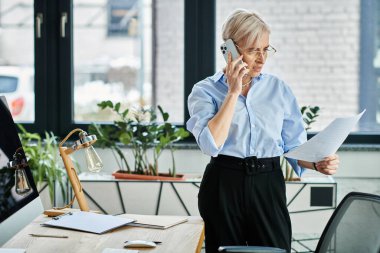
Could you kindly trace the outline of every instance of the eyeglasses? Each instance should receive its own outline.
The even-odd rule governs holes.
[[[253,48],[243,49],[237,45],[235,44],[238,49],[246,54],[251,57],[258,58],[262,55],[263,55],[263,57],[273,56],[277,51],[275,48],[270,45],[262,50],[261,49]]]

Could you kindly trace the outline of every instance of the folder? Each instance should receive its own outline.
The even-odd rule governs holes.
[[[81,212],[70,212],[53,218],[53,219],[42,224],[43,226],[61,228],[74,230],[92,233],[98,234],[102,234],[115,229],[129,224],[135,220],[128,218],[118,217],[110,215],[99,214],[90,212]]]

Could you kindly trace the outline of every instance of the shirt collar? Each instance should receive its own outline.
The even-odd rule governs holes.
[[[211,81],[212,79],[214,83],[218,82],[221,78],[223,82],[226,82],[226,79],[224,74],[223,71],[218,71],[220,72],[216,72],[211,78]],[[254,83],[261,80],[263,78],[263,74],[261,73],[260,72],[259,76],[255,77],[253,81],[254,81]]]

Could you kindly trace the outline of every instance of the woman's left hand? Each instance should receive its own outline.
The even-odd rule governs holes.
[[[335,174],[337,169],[338,169],[339,163],[339,158],[337,154],[333,154],[320,161],[315,164],[317,170],[321,173],[327,175],[331,175]]]

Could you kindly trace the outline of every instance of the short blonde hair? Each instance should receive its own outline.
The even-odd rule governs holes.
[[[252,45],[265,33],[270,33],[270,27],[257,13],[248,11],[243,9],[238,9],[233,12],[227,19],[223,25],[222,30],[222,37],[224,41],[231,39],[236,43],[245,40],[247,45]]]

